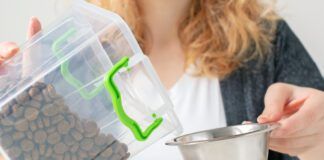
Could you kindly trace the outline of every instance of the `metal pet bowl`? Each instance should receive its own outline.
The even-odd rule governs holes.
[[[276,124],[248,124],[244,125],[240,125],[209,130],[190,134],[178,137],[166,143],[166,145],[174,146],[178,146],[185,160],[267,160],[268,156],[268,147],[269,133],[279,125]]]

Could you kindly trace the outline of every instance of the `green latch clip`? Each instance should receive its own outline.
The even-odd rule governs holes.
[[[124,57],[113,66],[105,76],[103,83],[89,92],[83,88],[84,85],[70,73],[69,68],[69,60],[62,63],[60,68],[63,78],[71,85],[76,88],[82,97],[87,100],[90,100],[100,93],[100,91],[104,88],[110,93],[111,98],[115,113],[116,113],[119,119],[124,125],[130,129],[134,136],[138,141],[143,141],[147,140],[150,135],[161,125],[163,121],[163,117],[157,118],[156,114],[151,114],[154,119],[154,123],[150,124],[143,132],[140,126],[135,120],[128,116],[124,110],[122,103],[122,97],[118,88],[115,84],[113,80],[118,71],[124,67],[127,68],[129,59],[128,57]],[[66,42],[68,38],[76,34],[76,30],[73,28],[70,29],[64,34],[55,41],[52,45],[52,50],[55,55],[58,59],[62,59],[64,57],[60,51],[59,46]]]

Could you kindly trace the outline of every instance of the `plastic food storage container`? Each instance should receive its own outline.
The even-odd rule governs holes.
[[[160,82],[148,59],[142,52],[126,23],[117,15],[85,2],[79,1],[68,12],[64,14],[52,25],[39,33],[21,47],[21,52],[10,60],[2,64],[2,69],[7,73],[0,75],[0,152],[7,159],[101,159],[116,160],[127,159],[145,148],[162,137],[173,132],[180,132],[181,128],[172,108],[172,104]]]

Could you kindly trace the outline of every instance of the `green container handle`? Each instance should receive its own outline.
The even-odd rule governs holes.
[[[118,88],[115,84],[113,79],[119,70],[124,67],[127,68],[129,60],[129,57],[124,57],[114,65],[105,76],[103,83],[89,92],[84,89],[82,82],[77,79],[73,76],[69,70],[69,60],[62,63],[60,68],[63,78],[71,85],[76,88],[82,97],[87,100],[90,100],[100,93],[100,92],[104,87],[109,92],[112,102],[114,110],[122,124],[123,124],[130,129],[134,136],[138,141],[143,141],[147,140],[154,131],[161,125],[163,121],[162,117],[158,118],[154,112],[152,116],[155,120],[143,131],[138,123],[133,119],[127,115],[122,104],[122,98],[120,92]],[[68,38],[76,34],[76,30],[73,28],[71,28],[54,42],[52,46],[52,50],[55,55],[58,59],[62,59],[64,57],[60,51],[59,46],[66,42]]]
[[[100,85],[89,92],[85,89],[83,84],[82,83],[82,82],[77,79],[70,73],[69,68],[69,61],[66,61],[61,64],[60,70],[63,77],[68,83],[77,89],[80,94],[84,99],[89,100],[91,99],[100,93],[100,92],[104,87],[103,83],[102,85],[101,83]],[[52,50],[54,54],[58,59],[62,59],[63,57],[62,53],[60,51],[59,45],[60,46],[65,42],[66,42],[68,38],[76,34],[76,30],[73,28],[71,28],[54,42],[52,45]]]
[[[122,98],[118,89],[116,85],[115,84],[113,79],[115,75],[120,69],[124,67],[127,68],[129,59],[128,57],[123,57],[122,59],[113,66],[105,77],[104,83],[105,87],[110,94],[114,108],[115,111],[122,123],[132,131],[134,135],[137,140],[142,141],[146,140],[153,132],[156,129],[160,126],[163,120],[162,118],[157,118],[155,113],[151,116],[155,119],[153,123],[149,125],[145,131],[142,131],[139,124],[134,120],[128,116],[125,112],[123,108],[122,102]]]

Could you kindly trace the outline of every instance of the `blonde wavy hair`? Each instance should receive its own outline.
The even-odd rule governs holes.
[[[191,4],[187,14],[182,20],[178,29],[178,32],[182,46],[185,52],[186,62],[186,67],[193,64],[198,68],[196,73],[200,75],[211,76],[215,76],[219,78],[223,78],[228,75],[251,59],[259,58],[263,59],[271,49],[271,45],[274,37],[278,19],[278,16],[272,8],[272,3],[262,3],[258,0],[191,0]],[[126,21],[133,31],[144,53],[149,53],[150,48],[145,37],[146,25],[142,18],[140,8],[135,0],[87,0],[94,4],[117,13]]]

